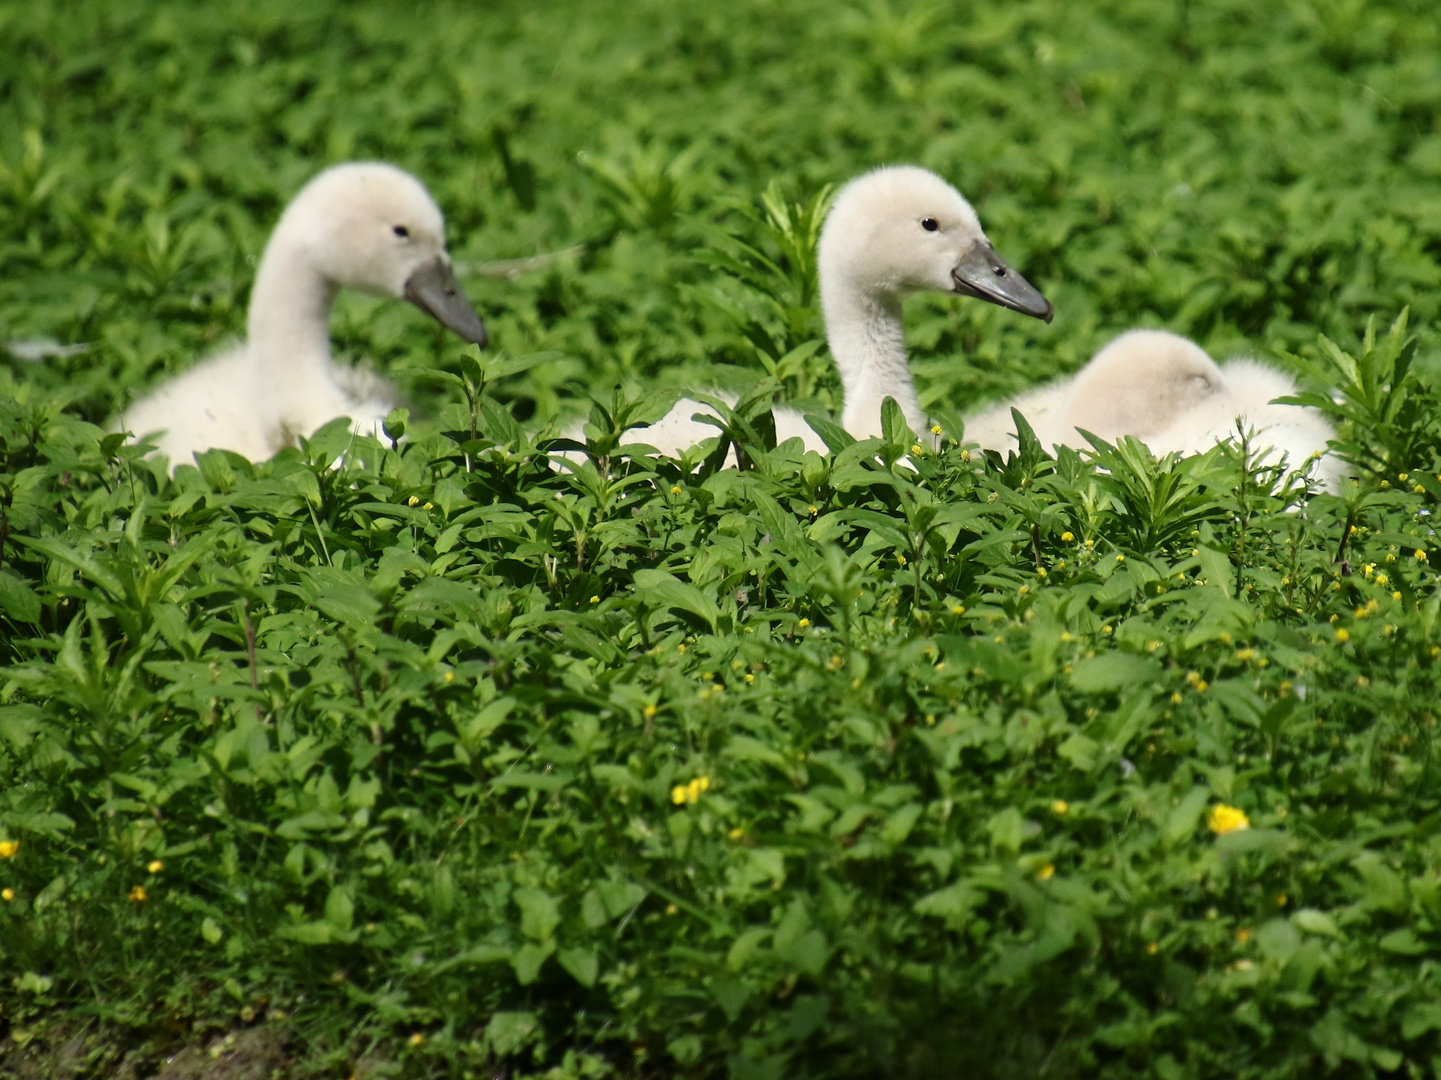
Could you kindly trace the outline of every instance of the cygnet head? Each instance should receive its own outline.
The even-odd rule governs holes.
[[[896,298],[923,290],[955,291],[1049,321],[1054,317],[1051,303],[994,252],[970,203],[940,176],[918,166],[893,166],[876,170],[850,181],[839,193],[823,227],[818,253],[822,277],[872,296]]]
[[[334,285],[407,300],[431,315],[466,341],[484,346],[487,342],[485,327],[455,278],[445,243],[443,215],[420,181],[395,166],[375,161],[337,165],[316,176],[287,207],[271,241],[294,251],[297,247],[320,273]]]
[[[1180,415],[1225,390],[1225,382],[1219,367],[1204,350],[1188,339],[1166,331],[1142,329],[1125,332],[1100,350],[1076,377],[1066,423],[1113,441],[1124,434],[1143,438],[1166,427]]]

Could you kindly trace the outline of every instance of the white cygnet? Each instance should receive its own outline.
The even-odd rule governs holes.
[[[1012,407],[1024,415],[1043,447],[1088,445],[1079,431],[1087,431],[1110,442],[1129,435],[1145,443],[1154,454],[1203,452],[1220,441],[1237,438],[1237,423],[1256,433],[1256,445],[1268,448],[1261,460],[1275,464],[1284,453],[1291,469],[1305,468],[1314,453],[1324,455],[1313,474],[1326,490],[1337,491],[1342,464],[1327,452],[1327,443],[1336,433],[1314,408],[1276,404],[1272,400],[1297,393],[1294,382],[1287,375],[1252,360],[1238,359],[1219,367],[1194,341],[1160,330],[1132,330],[1114,339],[1074,376],[1036,389],[966,420],[965,439],[1002,452],[1017,449]]]
[[[485,327],[455,278],[445,244],[443,216],[423,185],[413,176],[389,164],[368,162],[338,165],[319,174],[289,203],[266,246],[251,295],[245,341],[168,381],[126,409],[113,426],[137,435],[153,435],[157,450],[169,458],[172,470],[206,449],[223,448],[260,461],[339,416],[352,417],[357,431],[373,432],[394,404],[394,387],[373,373],[337,365],[331,357],[329,319],[338,290],[347,287],[412,302],[468,342],[486,345]]]
[[[929,290],[956,293],[981,299],[1050,322],[1054,312],[1049,302],[994,251],[968,201],[937,174],[916,166],[891,166],[862,175],[841,188],[826,219],[818,245],[819,287],[828,343],[841,378],[844,396],[841,426],[857,439],[881,434],[881,410],[885,397],[895,398],[913,431],[925,433],[928,422],[917,397],[907,358],[901,314],[902,300],[912,293]],[[627,432],[627,436],[672,456],[718,433],[715,427],[691,419],[695,413],[713,414],[709,406],[684,398],[657,423]],[[782,408],[774,410],[777,441],[799,436],[808,449],[825,450],[825,445],[797,411]]]

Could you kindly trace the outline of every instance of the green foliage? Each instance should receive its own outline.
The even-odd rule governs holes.
[[[1440,494],[1435,367],[1441,224],[1436,20],[1425,4],[1019,4],[951,10],[902,4],[466,6],[261,3],[231,10],[113,1],[0,12],[0,340],[17,342],[0,367],[0,890],[0,1056],[99,1026],[88,1075],[113,1076],[130,1047],[152,1063],[179,1039],[270,1019],[307,1048],[300,1074],[493,1075],[1247,1077],[1426,1075],[1441,1057],[1434,954],[1441,943],[1435,693],[1441,638],[1433,517]],[[1050,457],[1030,436],[1009,460],[918,439],[891,402],[878,440],[843,433],[816,308],[813,246],[831,184],[887,160],[921,160],[972,194],[997,246],[1058,302],[1052,327],[969,301],[919,299],[906,313],[927,402],[938,415],[1076,366],[1117,329],[1163,322],[1224,353],[1246,343],[1293,356],[1357,475],[1337,497],[1258,463],[1252,445],[1159,462],[1133,441]],[[399,161],[431,185],[497,350],[463,349],[405,306],[346,298],[334,324],[340,348],[380,364],[409,394],[372,441],[335,422],[265,464],[213,450],[171,476],[100,425],[134,395],[241,330],[253,260],[286,197],[324,162],[368,155]],[[624,432],[663,414],[678,387],[740,389],[709,442],[678,461],[643,456]],[[829,452],[776,443],[769,403],[798,398]],[[558,417],[590,410],[583,443],[555,438]],[[1217,805],[1243,810],[1251,827],[1218,834]]]

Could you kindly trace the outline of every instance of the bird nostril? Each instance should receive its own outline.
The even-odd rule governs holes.
[[[1004,277],[1006,274],[1006,268],[1003,266],[998,266],[993,268],[997,276]]]

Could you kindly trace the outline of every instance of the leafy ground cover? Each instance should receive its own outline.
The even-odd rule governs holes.
[[[1441,31],[1424,3],[871,5],[428,5],[261,3],[225,10],[121,1],[0,10],[0,340],[87,343],[82,352],[18,346],[0,364],[0,1070],[21,1075],[194,1075],[198,1059],[301,1075],[1266,1077],[1434,1075],[1441,1060],[1441,864],[1434,752],[1441,606],[1431,517],[1441,490],[1434,320],[1441,297]],[[252,264],[284,199],[324,163],[373,155],[420,173],[447,211],[454,250],[499,350],[467,353],[404,306],[346,298],[336,340],[401,382],[412,406],[381,443],[333,427],[260,466],[217,452],[172,479],[100,426],[131,397],[240,330]],[[687,382],[755,386],[833,413],[838,390],[819,337],[810,252],[827,185],[892,159],[936,167],[974,197],[995,244],[1057,303],[1050,328],[970,301],[918,299],[906,316],[926,400],[947,433],[931,454],[891,415],[884,438],[858,444],[823,424],[829,455],[757,442],[744,408],[732,426],[750,468],[629,456],[615,434]],[[1135,445],[1000,461],[969,454],[954,416],[971,403],[1077,366],[1115,331],[1169,325],[1224,356],[1247,349],[1291,364],[1339,423],[1357,483],[1314,498],[1234,451],[1157,464]],[[594,392],[586,464],[552,468],[551,421],[585,413]]]

